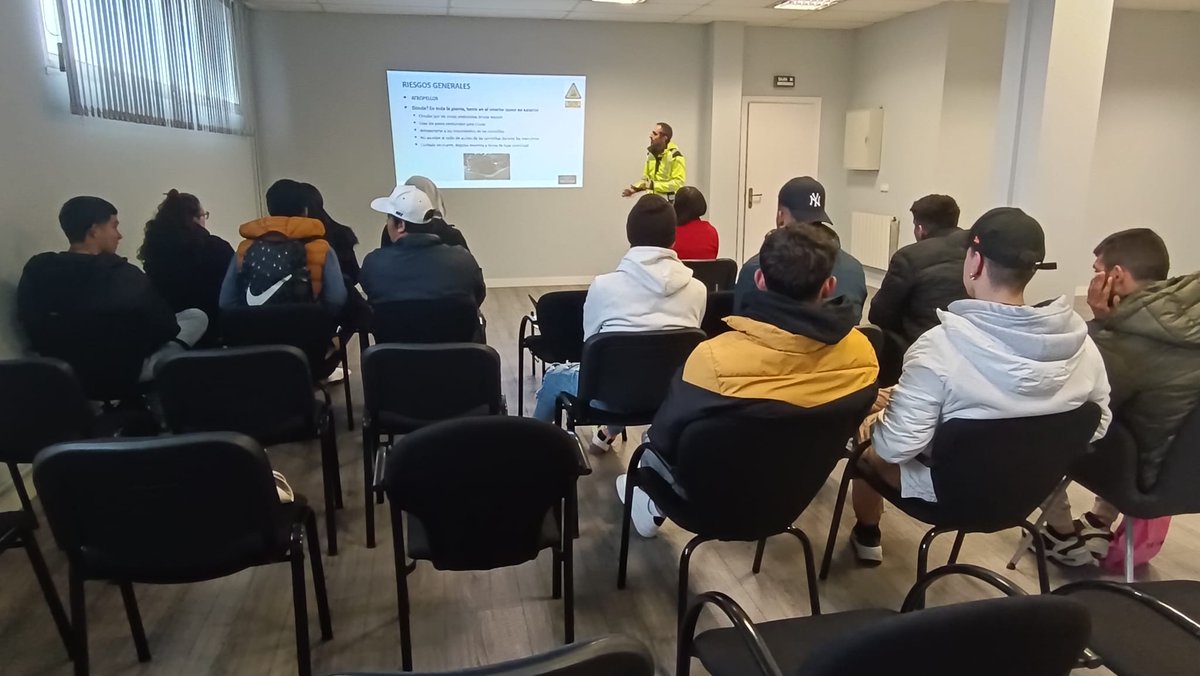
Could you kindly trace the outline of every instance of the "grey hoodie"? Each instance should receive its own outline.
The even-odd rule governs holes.
[[[1111,417],[1108,406],[1109,388],[1102,358],[1088,334],[1085,322],[1074,312],[1065,296],[1041,306],[1012,306],[971,299],[956,301],[938,315],[942,323],[922,335],[906,353],[903,371],[888,407],[874,431],[874,447],[882,459],[901,465],[902,495],[936,501],[929,468],[915,459],[927,451],[940,421],[956,418],[991,419],[1042,415],[1069,411],[1091,400],[1102,407],[1102,419],[1094,438],[1102,437]]]
[[[604,331],[630,331],[687,328],[698,328],[703,317],[707,298],[707,289],[680,260],[674,250],[658,247],[640,246],[630,248],[618,264],[616,271],[597,276],[589,288],[584,306],[583,323],[585,340],[595,334]]]

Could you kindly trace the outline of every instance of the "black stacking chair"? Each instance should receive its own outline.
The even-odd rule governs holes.
[[[86,676],[89,670],[84,584],[88,580],[115,581],[120,587],[139,660],[146,663],[151,657],[132,584],[183,584],[224,577],[254,566],[286,562],[291,563],[299,675],[311,674],[304,560],[307,541],[323,641],[333,638],[314,514],[300,495],[294,503],[280,503],[267,456],[251,438],[235,433],[203,433],[129,441],[113,440],[61,443],[37,455],[33,476],[54,538],[68,559],[76,676]]]
[[[127,318],[106,313],[98,313],[94,315],[70,316],[53,314],[40,318],[35,326],[27,326],[33,350],[42,356],[61,360],[70,366],[75,376],[82,385],[88,399],[107,403],[122,402],[127,405],[137,405],[141,400],[146,388],[139,382],[145,359],[149,353],[145,346],[129,339]]]
[[[966,533],[991,533],[1018,526],[1034,537],[1040,586],[1043,593],[1050,591],[1042,540],[1027,518],[1053,492],[1075,462],[1086,453],[1100,419],[1100,408],[1091,401],[1070,412],[1032,417],[988,420],[951,419],[939,424],[932,446],[931,461],[933,481],[938,500],[935,504],[918,499],[900,497],[899,492],[857,463],[868,443],[860,444],[847,466],[841,482],[821,570],[821,579],[827,576],[850,480],[862,477],[887,500],[914,519],[933,525],[919,545],[917,570],[918,579],[927,571],[929,546],[937,535],[958,530],[948,562],[955,563]]]
[[[541,360],[544,373],[546,363],[580,362],[583,344],[583,328],[582,323],[583,307],[587,294],[587,290],[567,290],[544,293],[535,303],[534,315],[523,315],[519,328],[518,353],[518,415],[524,415],[523,403],[524,395],[524,358],[526,349],[531,353],[530,374],[534,374],[534,360]]]
[[[336,512],[342,505],[339,463],[333,413],[328,403],[314,399],[309,366],[304,355],[297,347],[285,345],[183,351],[160,361],[156,373],[156,384],[166,425],[173,433],[232,431],[246,434],[263,446],[320,440],[325,514],[329,555],[337,554]]]
[[[876,398],[873,387],[810,411],[785,417],[752,417],[724,416],[702,419],[687,426],[680,437],[672,474],[687,496],[681,494],[653,468],[638,466],[646,453],[654,454],[653,444],[643,443],[632,455],[626,479],[617,588],[625,587],[634,487],[643,488],[665,517],[696,535],[684,548],[679,562],[678,615],[680,622],[686,609],[690,558],[699,545],[710,540],[758,542],[752,571],[759,573],[767,537],[787,532],[799,539],[804,551],[810,604],[814,615],[820,612],[816,580],[816,565],[808,535],[793,525],[819,491],[844,452],[844,448]]]
[[[899,612],[883,609],[863,609],[816,616],[785,619],[754,624],[732,599],[716,591],[700,595],[688,609],[678,646],[677,676],[688,676],[694,655],[712,676],[837,676],[876,674],[920,674],[924,676],[1066,676],[1078,662],[1086,647],[1090,625],[1087,610],[1072,600],[1047,595],[1027,596],[1005,579],[974,566],[952,565],[935,570],[922,577],[907,596]],[[935,580],[953,574],[969,575],[997,587],[1011,597],[968,602],[922,610],[925,589]],[[732,623],[732,627],[713,629],[694,636],[699,614],[707,604],[715,607]]]
[[[695,278],[705,284],[709,293],[720,291],[733,290],[739,269],[737,263],[733,259],[722,258],[713,260],[704,260],[686,259],[681,262],[692,270]]]
[[[334,676],[398,676],[402,673],[414,676],[655,676],[655,668],[653,657],[645,646],[637,640],[620,635],[612,635],[588,641],[565,646],[540,654],[499,664],[441,672],[424,672],[417,674],[410,672],[372,672],[340,673]]]
[[[1106,668],[1119,676],[1156,676],[1193,673],[1200,662],[1200,582],[1189,580],[1161,581],[1128,585],[1099,579],[1066,584],[1052,593],[1068,597],[1084,605],[1091,615],[1092,630],[1089,646]]]
[[[527,418],[500,416],[454,419],[427,426],[399,440],[388,454],[383,485],[391,507],[403,670],[412,669],[407,556],[415,560],[429,560],[437,570],[489,570],[533,561],[544,548],[553,551],[553,596],[564,599],[565,643],[574,641],[573,540],[567,527],[575,523],[576,479],[591,472],[579,441],[553,425]]]
[[[380,344],[367,349],[362,358],[364,393],[363,433],[363,460],[367,547],[375,547],[375,485],[382,472],[380,438],[386,437],[390,446],[393,436],[406,434],[438,421],[469,416],[498,415],[503,412],[500,377],[500,357],[491,347],[474,343],[445,343],[441,344]]]
[[[556,400],[556,420],[561,425],[565,412],[567,429],[572,430],[578,425],[615,425],[628,426],[649,424],[665,398],[672,379],[696,346],[707,338],[699,328],[632,332],[605,332],[593,336],[585,342],[582,353],[577,394],[561,393]],[[599,408],[595,405],[602,402],[606,408]]]
[[[372,304],[371,332],[377,343],[455,343],[466,342],[487,343],[476,304],[467,298],[452,298],[430,300],[406,300]]]
[[[723,291],[709,292],[704,317],[700,328],[709,339],[731,330],[723,319],[733,314],[734,293],[731,289]]]
[[[305,356],[311,371],[311,376],[329,403],[329,392],[323,381],[329,377],[335,367],[340,364],[343,369],[343,383],[348,429],[354,430],[354,422],[349,367],[346,341],[340,339],[336,351],[330,356],[334,336],[338,335],[338,319],[323,306],[315,304],[288,304],[252,307],[236,307],[222,310],[220,321],[221,340],[227,346],[289,345],[298,348]]]

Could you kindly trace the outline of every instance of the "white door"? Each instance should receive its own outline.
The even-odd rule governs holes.
[[[747,98],[745,102],[745,127],[742,156],[744,160],[741,188],[741,226],[738,251],[742,262],[758,253],[763,237],[775,227],[778,191],[789,179],[800,176],[817,176],[820,129],[820,99],[774,99],[766,100]]]

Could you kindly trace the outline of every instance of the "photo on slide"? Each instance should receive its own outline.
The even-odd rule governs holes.
[[[483,180],[509,180],[511,172],[510,154],[505,153],[463,153],[463,160],[464,180],[472,181]]]

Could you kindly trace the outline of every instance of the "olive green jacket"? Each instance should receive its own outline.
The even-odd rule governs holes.
[[[1111,406],[1116,418],[1129,428],[1137,444],[1139,459],[1139,486],[1144,491],[1150,490],[1157,480],[1159,471],[1177,431],[1200,399],[1200,272],[1151,284],[1123,299],[1106,320],[1090,322],[1092,336],[1104,358],[1111,385]]]

